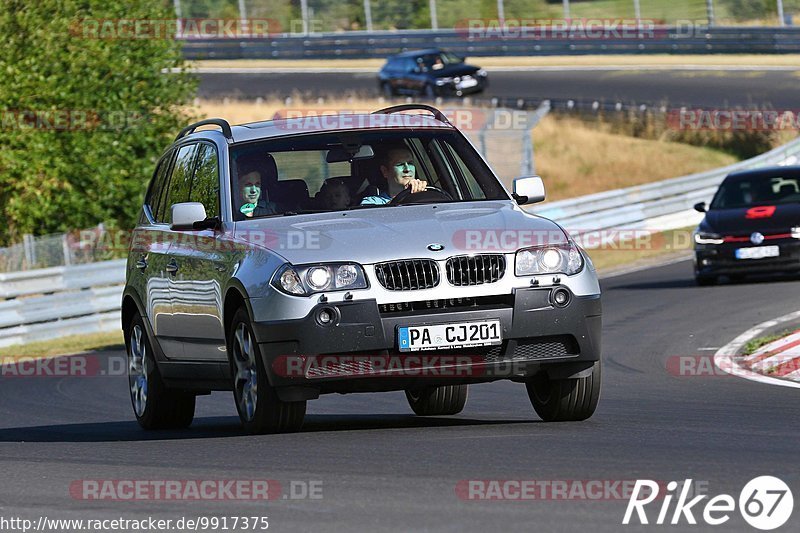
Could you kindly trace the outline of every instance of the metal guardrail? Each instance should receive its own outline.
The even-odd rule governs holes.
[[[352,31],[339,33],[321,33],[304,36],[282,35],[267,38],[229,39],[185,39],[183,52],[186,59],[285,59],[382,58],[402,51],[435,47],[444,48],[463,56],[517,56],[540,55],[621,54],[776,53],[800,53],[800,28],[754,27],[717,27],[711,28],[693,27],[690,35],[687,29],[666,27],[644,32],[641,36],[625,36],[591,39],[547,38],[524,38],[513,33],[509,35],[487,34],[488,38],[471,37],[468,29],[383,31],[373,32]]]
[[[0,347],[72,335],[119,330],[120,304],[125,275],[125,260],[114,260],[83,265],[51,268],[0,274],[0,316]],[[695,203],[709,199],[725,176],[730,172],[769,165],[796,164],[800,158],[800,138],[788,144],[749,160],[715,170],[643,185],[534,206],[532,211],[555,220],[576,236],[589,232],[618,228],[633,229],[643,228],[654,229],[651,221],[672,216],[671,224],[677,228],[694,223],[688,219]],[[192,283],[187,282],[185,287],[190,290]],[[196,303],[193,299],[183,303]]]
[[[722,180],[731,172],[765,166],[789,164],[796,164],[800,155],[800,138],[754,158],[714,170],[642,185],[533,206],[531,210],[542,216],[554,219],[576,236],[586,232],[610,229],[672,229],[694,224],[696,220],[690,216],[696,203],[710,200]],[[656,228],[648,222],[656,218],[686,213],[686,223],[681,224],[680,216],[673,217],[672,227],[663,226]]]
[[[120,328],[120,305],[125,275],[126,260],[114,260],[83,265],[42,269],[0,274],[0,333],[0,347],[51,339],[64,336],[116,330]]]

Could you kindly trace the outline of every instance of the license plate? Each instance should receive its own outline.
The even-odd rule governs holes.
[[[476,86],[478,82],[473,78],[469,78],[471,79],[465,79],[463,80],[458,84],[458,88],[462,89],[466,88],[470,88]]]
[[[736,250],[735,255],[737,259],[758,259],[772,257],[777,257],[781,254],[778,246],[764,246],[762,247],[758,247],[740,248]]]
[[[502,338],[500,320],[487,321],[403,327],[398,328],[398,345],[401,352],[441,349],[449,349],[484,346],[501,344]]]

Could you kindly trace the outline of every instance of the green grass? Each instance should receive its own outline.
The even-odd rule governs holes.
[[[791,334],[793,330],[786,330],[778,333],[758,338],[752,339],[745,344],[743,348],[743,355],[750,355],[754,353],[759,349],[764,346],[778,340]]]

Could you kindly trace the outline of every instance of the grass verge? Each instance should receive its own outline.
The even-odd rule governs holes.
[[[70,336],[56,339],[0,348],[0,359],[7,362],[19,359],[37,357],[50,357],[104,349],[124,349],[124,341],[122,331]]]
[[[800,54],[780,55],[760,55],[756,54],[736,55],[711,54],[707,55],[682,55],[654,54],[652,55],[601,55],[565,56],[476,57],[468,58],[468,62],[475,63],[486,69],[509,67],[610,67],[621,66],[664,67],[732,67],[751,66],[755,68],[762,67],[800,67]],[[244,59],[240,60],[203,60],[191,62],[193,66],[204,68],[296,68],[300,69],[319,68],[373,68],[377,71],[385,63],[385,59],[282,60],[256,59]]]
[[[766,345],[776,341],[793,333],[793,330],[786,330],[777,333],[752,339],[745,344],[743,348],[742,355],[746,356],[755,353],[757,350]]]
[[[599,248],[587,250],[590,257],[598,272],[602,273],[622,268],[655,263],[662,259],[674,256],[675,257],[688,254],[692,249],[692,233],[694,226],[654,233],[641,232],[634,238],[622,239],[617,242]]]

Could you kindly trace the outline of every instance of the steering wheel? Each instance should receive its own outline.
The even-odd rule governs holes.
[[[452,201],[453,197],[449,193],[438,187],[428,185],[425,190],[417,193],[412,193],[410,188],[405,188],[390,201],[388,205],[401,205],[407,202],[411,196],[423,195],[427,193],[433,193],[433,195],[438,196],[442,199]]]

